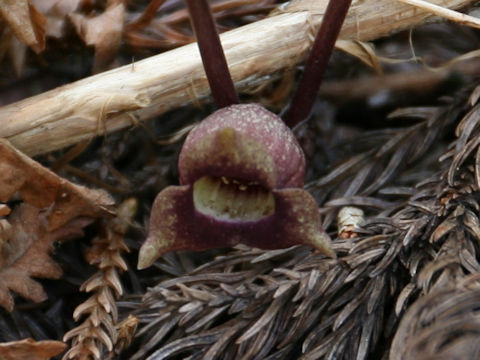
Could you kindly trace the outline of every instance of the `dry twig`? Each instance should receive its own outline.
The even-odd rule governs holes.
[[[471,27],[476,28],[480,28],[480,20],[472,16],[466,15],[432,3],[426,1],[420,0],[397,0],[403,3],[411,5],[422,9],[436,15],[455,22]]]

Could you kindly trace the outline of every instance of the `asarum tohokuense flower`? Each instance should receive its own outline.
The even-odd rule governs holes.
[[[149,235],[140,250],[138,268],[142,269],[148,267],[163,253],[174,250],[188,250],[199,251],[214,248],[234,246],[239,243],[263,249],[285,248],[299,244],[310,245],[331,257],[335,257],[328,235],[321,229],[320,218],[316,202],[311,195],[302,188],[305,174],[305,157],[292,132],[279,117],[257,104],[241,104],[222,108],[205,119],[189,133],[179,157],[180,186],[169,186],[159,193],[154,202],[151,213]]]

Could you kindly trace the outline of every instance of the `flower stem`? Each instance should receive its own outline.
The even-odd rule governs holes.
[[[305,71],[284,118],[286,124],[292,127],[307,118],[311,111],[321,83],[322,77],[326,68],[337,38],[351,3],[351,0],[330,0],[323,18],[321,26],[315,38],[313,46],[306,63],[305,67]]]
[[[230,105],[239,103],[239,99],[232,80],[225,57],[215,25],[211,11],[207,0],[186,0],[191,20],[196,36],[204,67],[214,100],[218,108],[221,108]]]

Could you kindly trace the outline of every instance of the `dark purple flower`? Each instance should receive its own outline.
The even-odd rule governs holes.
[[[138,268],[142,269],[151,265],[159,256],[168,251],[185,249],[197,251],[213,248],[234,246],[239,243],[264,249],[284,248],[299,244],[313,246],[329,256],[335,257],[328,235],[321,229],[320,218],[315,200],[302,188],[305,171],[305,160],[304,155],[292,132],[279,117],[256,104],[241,104],[223,108],[210,115],[191,131],[183,146],[179,159],[180,186],[170,186],[160,192],[153,205],[148,236],[140,251]]]

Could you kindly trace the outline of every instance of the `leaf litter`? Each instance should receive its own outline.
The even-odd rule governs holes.
[[[66,347],[65,343],[58,341],[49,340],[37,341],[30,338],[22,340],[4,343],[0,343],[0,357],[4,360],[48,360],[64,351]]]
[[[99,217],[114,216],[112,199],[105,191],[89,189],[72,183],[58,176],[14,148],[5,140],[0,140],[0,201],[7,202],[17,193],[24,202],[15,206],[12,212],[3,224],[2,229],[1,257],[0,304],[9,311],[13,310],[14,304],[9,289],[36,302],[46,300],[46,295],[41,286],[30,277],[60,278],[62,274],[61,268],[49,257],[54,242],[79,237],[83,234],[83,228]]]
[[[364,211],[365,219],[347,239],[335,239],[334,246],[341,260],[337,263],[301,247],[278,251],[261,251],[243,248],[199,255],[184,253],[167,255],[142,277],[130,269],[128,280],[118,276],[132,260],[123,263],[119,254],[125,250],[124,243],[134,250],[139,244],[120,231],[115,241],[109,236],[95,238],[88,261],[99,265],[99,272],[85,281],[82,288],[91,295],[74,314],[83,322],[69,334],[75,359],[94,355],[107,359],[120,358],[123,344],[133,343],[132,351],[123,358],[166,358],[185,355],[194,358],[291,358],[292,354],[304,359],[324,357],[344,359],[363,359],[375,356],[388,358],[388,351],[382,344],[394,338],[390,359],[397,354],[407,359],[451,358],[460,354],[461,359],[477,352],[478,313],[473,299],[478,298],[478,205],[476,200],[479,183],[478,108],[478,88],[462,81],[461,90],[427,107],[408,107],[391,118],[395,120],[378,125],[361,117],[355,120],[377,127],[376,131],[333,124],[336,135],[315,148],[308,188],[322,205],[325,226],[334,230],[336,216],[343,205],[356,205]],[[84,188],[56,175],[2,141],[0,148],[0,182],[6,186],[1,189],[0,258],[2,305],[13,310],[12,290],[34,301],[43,301],[47,294],[33,277],[59,278],[63,271],[50,256],[54,243],[80,236],[87,225],[102,218],[99,232],[114,233],[113,202],[106,192]],[[157,191],[175,176],[171,163],[176,147],[150,147],[138,129],[130,133],[111,136],[102,146],[86,152],[96,160],[87,160],[75,174],[90,174],[91,164],[105,164],[105,155],[139,185],[137,195],[145,200],[145,193]],[[47,10],[32,0],[47,20],[46,36],[63,38],[74,17],[86,28],[79,32],[80,39],[96,49],[98,68],[108,67],[121,50],[117,40],[123,26],[113,26],[112,44],[86,40],[89,31],[95,33],[93,25],[115,2],[93,9],[78,2],[51,1]],[[148,23],[124,29],[131,46],[142,50],[183,43],[192,39],[177,1],[168,1],[173,10],[162,28],[162,16],[153,16]],[[374,91],[362,95],[368,101],[390,84],[390,64],[380,66],[370,45],[348,43],[350,51],[387,75]],[[98,165],[95,175],[106,182],[111,181],[114,167]],[[342,91],[356,85],[349,78],[337,82]],[[135,4],[127,8],[124,19],[127,23],[142,11],[132,14]],[[171,131],[171,126],[163,119],[162,125],[155,124],[154,131]],[[46,326],[32,315],[26,322],[39,329]],[[125,154],[138,152],[138,143],[145,144],[140,158],[133,159]],[[385,98],[401,109],[402,103],[391,94]],[[385,42],[399,52],[399,39]],[[317,165],[324,152],[329,166]],[[318,127],[314,129],[315,141],[324,136]],[[124,296],[117,316],[117,297],[124,292]],[[8,344],[4,343],[8,356],[16,354]],[[462,39],[476,37],[464,34],[457,39],[460,48]],[[197,108],[188,121],[199,120]],[[268,88],[255,96],[268,98]],[[34,354],[33,345],[20,345]],[[355,72],[356,67],[347,62],[349,71]],[[38,348],[47,349],[47,344],[38,342]],[[144,208],[137,219],[145,219]],[[138,325],[139,331],[135,340],[133,334]],[[59,27],[51,26],[56,18]],[[153,286],[147,293],[145,285]]]

